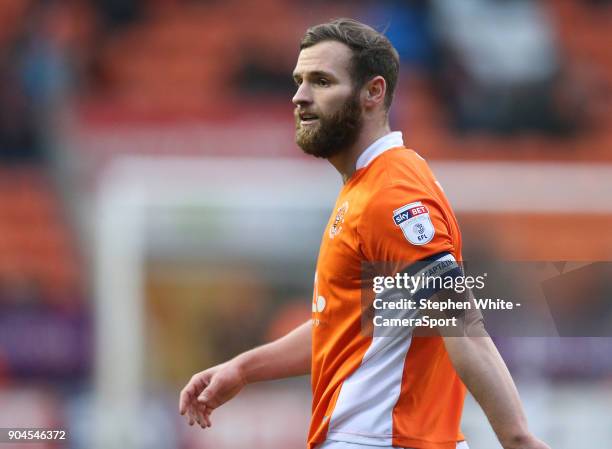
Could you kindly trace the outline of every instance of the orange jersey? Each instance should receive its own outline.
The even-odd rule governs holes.
[[[419,261],[441,253],[448,253],[458,261],[461,257],[461,237],[456,219],[442,189],[424,160],[414,151],[404,148],[400,133],[391,133],[372,144],[359,158],[356,171],[341,191],[322,239],[317,266],[313,299],[312,384],[313,398],[312,417],[308,440],[310,449],[327,439],[354,443],[422,449],[454,449],[464,438],[459,429],[465,394],[465,388],[452,366],[441,337],[382,338],[361,331],[362,262],[394,262]]]

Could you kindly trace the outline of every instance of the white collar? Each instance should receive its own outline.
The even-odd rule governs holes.
[[[378,139],[363,151],[357,160],[356,165],[356,170],[358,170],[365,167],[377,157],[384,152],[392,148],[400,147],[404,146],[403,142],[402,133],[398,131],[394,132],[391,132]]]

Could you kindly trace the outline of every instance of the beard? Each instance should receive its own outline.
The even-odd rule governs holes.
[[[307,154],[320,158],[329,158],[341,153],[355,143],[362,126],[362,116],[358,98],[359,98],[359,92],[357,89],[344,103],[337,112],[330,115],[318,115],[318,120],[315,125],[303,126],[300,123],[300,118],[297,110],[295,115],[296,125],[296,142],[301,149]]]

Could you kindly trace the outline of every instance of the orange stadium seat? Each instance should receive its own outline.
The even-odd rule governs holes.
[[[41,168],[35,167],[2,167],[0,171],[1,175],[0,188],[0,277],[17,275],[36,286],[42,293],[44,299],[57,298],[72,292],[73,298],[80,274],[77,269],[76,258],[68,228],[62,221],[59,201],[55,196],[52,186]]]

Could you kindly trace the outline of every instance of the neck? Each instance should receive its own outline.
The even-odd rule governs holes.
[[[346,184],[356,170],[356,164],[357,160],[363,151],[374,142],[390,132],[389,124],[386,122],[382,125],[372,126],[368,127],[365,123],[355,143],[350,147],[346,149],[339,154],[331,157],[328,160],[338,171],[342,177],[344,183]]]

